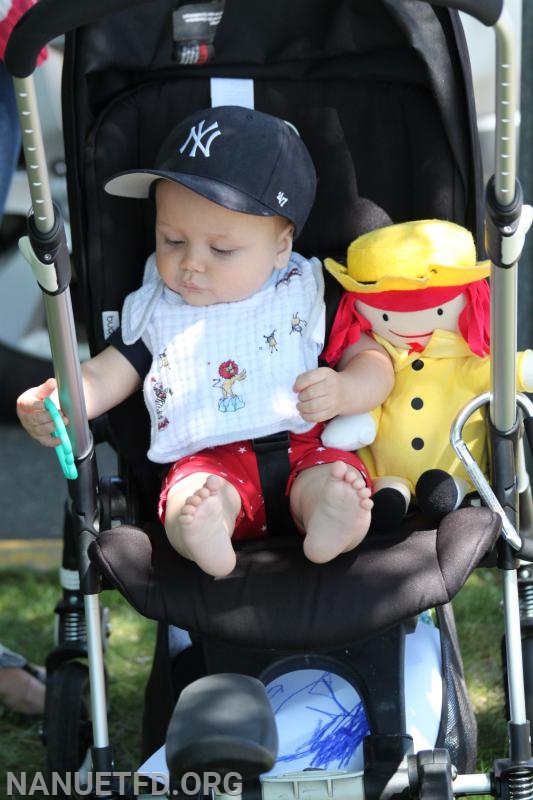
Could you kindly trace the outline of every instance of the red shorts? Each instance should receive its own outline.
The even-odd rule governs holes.
[[[236,521],[234,539],[254,538],[267,535],[266,518],[256,457],[251,441],[241,441],[206,449],[183,458],[173,464],[164,480],[160,496],[158,513],[162,523],[164,522],[167,495],[171,487],[184,478],[196,472],[204,472],[221,476],[230,482],[237,490],[241,496],[242,506]],[[320,439],[324,424],[319,424],[304,434],[290,434],[289,462],[291,469],[285,492],[287,496],[295,479],[299,472],[310,467],[340,460],[353,466],[361,472],[368,486],[371,486],[371,479],[362,461],[354,452],[324,447]]]

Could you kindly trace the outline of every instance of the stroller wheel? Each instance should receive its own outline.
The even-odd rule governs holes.
[[[87,665],[76,661],[61,664],[47,679],[43,737],[47,748],[47,765],[50,778],[71,779],[74,774],[79,773],[78,785],[84,785],[86,781],[86,774],[90,766],[90,750],[92,743],[92,730],[90,696],[89,674]]]

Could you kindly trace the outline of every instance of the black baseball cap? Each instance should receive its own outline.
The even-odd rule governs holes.
[[[289,219],[295,226],[295,235],[301,232],[312,206],[316,190],[316,172],[309,153],[294,126],[272,115],[239,106],[220,106],[196,112],[179,123],[164,141],[157,156],[154,169],[129,170],[118,174],[107,181],[104,188],[109,194],[134,198],[147,198],[154,182],[161,178],[176,182],[229,209],[245,213],[264,216],[280,215]]]

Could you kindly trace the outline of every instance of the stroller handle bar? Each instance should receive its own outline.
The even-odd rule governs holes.
[[[32,74],[35,69],[38,55],[43,47],[55,38],[73,29],[87,25],[105,16],[157,0],[83,0],[83,2],[68,2],[68,0],[39,0],[17,23],[9,39],[5,54],[5,64],[11,75],[18,78],[25,78]]]
[[[85,0],[81,3],[64,2],[66,0],[41,0],[21,18],[12,33],[5,54],[5,62],[8,70],[13,77],[24,78],[28,76],[35,70],[38,54],[45,45],[53,39],[66,32],[89,24],[104,16],[158,0]],[[438,0],[432,4],[462,11],[474,17],[487,26],[493,26],[500,17],[503,6],[503,0]]]

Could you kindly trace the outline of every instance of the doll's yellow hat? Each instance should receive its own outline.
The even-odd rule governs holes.
[[[325,267],[348,291],[362,293],[455,286],[471,283],[488,276],[490,271],[490,261],[476,262],[476,252],[473,237],[467,229],[455,223],[439,220],[421,220],[401,223],[379,228],[362,235],[351,243],[347,252],[347,266],[343,266],[332,259],[325,259]]]

